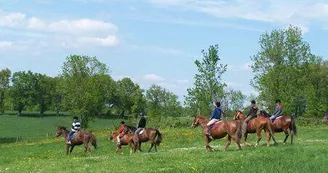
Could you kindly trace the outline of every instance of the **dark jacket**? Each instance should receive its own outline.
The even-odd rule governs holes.
[[[256,116],[258,111],[258,107],[255,105],[251,105],[250,108],[249,113],[248,111],[247,117],[250,116]]]
[[[211,116],[210,119],[221,119],[222,110],[220,108],[216,107],[213,111]]]
[[[141,119],[139,121],[138,128],[145,128],[146,124],[146,118],[145,117],[141,117]]]

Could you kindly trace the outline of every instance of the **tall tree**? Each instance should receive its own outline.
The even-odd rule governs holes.
[[[259,98],[264,100],[268,107],[272,110],[274,107],[274,100],[278,99],[282,100],[285,105],[285,112],[288,113],[296,112],[298,106],[305,107],[311,97],[309,92],[305,90],[311,85],[307,77],[309,75],[314,75],[315,70],[310,68],[312,66],[321,64],[320,59],[311,53],[309,44],[302,39],[302,33],[300,29],[296,27],[290,26],[289,28],[281,30],[274,30],[269,33],[267,32],[261,35],[259,42],[260,46],[260,51],[250,59],[254,62],[252,68],[255,75],[251,83],[254,88],[259,91]],[[301,112],[297,115],[303,114]]]
[[[199,110],[202,114],[206,115],[210,114],[211,109],[209,107],[213,105],[212,102],[221,100],[224,95],[224,90],[223,90],[226,85],[222,80],[222,76],[227,69],[227,65],[220,63],[220,58],[218,54],[218,45],[211,45],[207,51],[202,50],[203,58],[194,62],[197,67],[198,71],[194,78],[195,80],[193,88],[187,88],[188,95],[186,97],[185,103],[195,114]]]
[[[143,102],[142,96],[143,97],[142,91],[138,84],[136,84],[129,78],[124,78],[118,81],[117,82],[117,86],[118,92],[119,102],[117,106],[118,107],[120,111],[120,115],[124,117],[125,113],[133,113],[137,114],[142,112]],[[141,101],[140,103],[136,103],[139,101]]]
[[[172,116],[181,116],[182,112],[182,107],[179,101],[178,100],[178,96],[169,91],[162,87],[154,84],[146,91],[146,97],[148,105],[147,107],[148,109],[147,115],[151,117]]]
[[[89,120],[91,120],[100,112],[102,107],[105,106],[105,101],[103,96],[103,92],[105,92],[107,83],[104,79],[109,69],[106,64],[102,63],[95,57],[84,56],[76,55],[72,55],[67,57],[66,61],[63,66],[61,75],[62,79],[60,89],[63,94],[63,102],[65,106],[75,114],[80,115],[82,122],[83,128],[87,128]]]
[[[224,100],[221,101],[226,105],[226,109],[225,112],[229,112],[230,114],[234,112],[236,110],[243,108],[244,100],[245,102],[246,97],[241,91],[232,89],[231,88],[226,90],[225,89]]]
[[[6,69],[2,69],[0,72],[0,110],[2,114],[5,112],[5,104],[6,94],[8,91],[11,74],[11,72],[7,67]]]
[[[33,89],[36,82],[36,79],[34,74],[30,71],[24,72],[26,71],[21,71],[19,72],[15,72],[12,77],[12,86],[10,89],[10,97],[14,106],[17,111],[18,109],[18,115],[22,115],[21,114],[25,106],[33,105],[32,104],[35,90]]]

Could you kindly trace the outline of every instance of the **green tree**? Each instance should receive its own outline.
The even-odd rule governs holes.
[[[148,109],[147,115],[150,117],[172,116],[181,116],[182,112],[182,107],[179,101],[178,100],[178,96],[169,91],[162,87],[154,84],[146,91],[146,97],[148,105]]]
[[[63,95],[63,104],[68,109],[74,114],[80,115],[82,122],[83,129],[88,127],[88,122],[93,119],[96,115],[100,113],[105,105],[106,97],[106,92],[108,81],[105,80],[109,69],[106,64],[101,63],[96,57],[83,56],[77,55],[70,55],[66,60],[63,65],[61,74],[62,82],[60,82],[60,90]]]
[[[185,98],[185,103],[191,110],[194,114],[199,111],[203,114],[206,115],[210,114],[210,106],[214,105],[211,103],[214,101],[218,101],[223,98],[224,94],[224,88],[226,85],[221,78],[228,66],[220,63],[220,59],[218,55],[218,45],[214,45],[209,47],[207,51],[202,50],[203,57],[201,61],[197,60],[196,59],[195,64],[198,70],[198,74],[196,74],[194,78],[195,80],[193,89],[192,87],[187,89],[188,94]]]
[[[130,78],[124,78],[118,81],[117,82],[118,94],[119,102],[117,106],[120,112],[120,116],[124,116],[127,113],[133,113],[136,115],[143,112],[144,110],[144,103],[142,91],[139,86],[139,85],[134,83]],[[137,102],[140,101],[140,103]]]
[[[261,35],[259,42],[260,46],[260,51],[251,58],[253,62],[252,69],[255,74],[251,84],[259,93],[259,99],[262,99],[263,101],[270,110],[274,109],[274,101],[278,99],[282,100],[285,106],[285,113],[298,113],[297,116],[302,114],[305,112],[297,112],[298,107],[306,107],[306,104],[311,102],[312,93],[306,91],[307,88],[313,88],[311,82],[309,82],[308,77],[315,75],[315,70],[311,67],[321,64],[321,59],[311,53],[309,44],[302,39],[302,33],[300,29],[296,27],[290,26],[289,28],[281,30],[274,30],[269,33],[267,32]]]
[[[10,97],[14,106],[17,111],[18,109],[18,115],[20,116],[25,106],[33,105],[32,104],[34,94],[34,90],[33,88],[35,84],[36,79],[34,74],[30,71],[26,72],[25,71],[21,71],[19,72],[15,72],[12,77],[12,86],[10,89]]]
[[[5,104],[6,94],[8,91],[11,74],[11,72],[7,67],[6,69],[2,69],[0,72],[0,109],[2,110],[0,110],[2,114],[5,112]]]
[[[226,114],[230,115],[234,113],[236,111],[234,110],[238,110],[244,107],[243,106],[243,105],[246,98],[246,94],[245,96],[241,91],[232,89],[229,89],[225,91],[224,99],[222,101],[226,107],[227,108],[223,111],[227,113]]]

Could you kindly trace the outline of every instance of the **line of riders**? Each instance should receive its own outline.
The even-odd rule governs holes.
[[[77,132],[81,129],[81,124],[77,116],[74,116],[73,118],[72,127],[71,125],[71,130],[69,133],[67,137],[67,144],[71,144],[71,141],[74,135]],[[143,114],[141,114],[141,117],[138,124],[137,128],[134,133],[134,135],[138,135],[142,134],[143,130],[146,126],[146,123],[147,121]],[[120,145],[121,143],[121,138],[125,135],[125,131],[127,127],[124,121],[121,121],[121,124],[118,130],[119,134],[118,136],[117,134],[117,145]]]
[[[213,138],[211,134],[212,128],[215,123],[221,121],[222,111],[220,102],[215,102],[214,105],[214,109],[210,117],[210,121],[207,124],[207,130],[206,134],[212,141],[213,139]],[[242,132],[245,133],[246,131],[247,125],[250,120],[256,117],[257,117],[258,107],[255,100],[251,100],[251,102],[250,109],[242,126]],[[274,111],[270,117],[270,115],[270,114],[263,110],[262,111],[268,116],[269,116],[271,121],[273,122],[277,117],[282,116],[283,112],[283,106],[281,102],[281,100],[277,99],[275,103],[276,103],[276,107]]]
[[[214,109],[210,117],[210,121],[207,124],[207,130],[206,134],[212,141],[213,139],[212,135],[211,133],[213,125],[217,122],[221,121],[222,109],[219,107],[221,106],[220,102],[215,102],[214,105]],[[251,119],[257,117],[258,107],[256,104],[255,99],[251,101],[250,109],[242,126],[242,132],[244,133],[246,132],[247,124]],[[73,137],[77,134],[76,132],[80,131],[81,127],[81,124],[77,116],[74,116],[73,119],[71,130],[68,134],[66,143],[67,145],[71,145],[71,141]],[[147,121],[143,114],[142,114],[140,119],[136,130],[135,130],[133,136],[137,136],[142,134],[146,126]],[[123,120],[118,130],[118,134],[116,138],[117,142],[117,146],[120,148],[121,143],[121,139],[123,138],[125,134],[125,130],[129,128],[128,127],[125,123]],[[275,110],[270,117],[270,120],[273,121],[278,117],[282,115],[283,111],[283,107],[280,100],[276,100],[276,108]],[[153,136],[149,135],[153,140],[157,135],[160,138],[161,134],[160,133],[157,129],[152,129],[151,128]],[[155,146],[155,151],[157,150],[156,147],[156,141],[153,141],[153,143],[151,147]],[[266,112],[262,111],[268,116],[270,115]],[[159,141],[157,141],[157,142],[159,146],[160,141],[160,139],[158,139]],[[148,140],[149,140],[148,133],[147,135]]]

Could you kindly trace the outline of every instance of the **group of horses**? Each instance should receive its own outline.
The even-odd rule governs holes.
[[[125,145],[129,145],[131,148],[131,152],[136,152],[137,148],[140,152],[141,150],[141,143],[150,141],[151,145],[151,146],[148,151],[148,152],[152,152],[151,151],[154,146],[156,153],[157,151],[157,146],[159,146],[162,140],[162,135],[159,131],[158,129],[152,128],[144,128],[139,134],[135,134],[136,128],[132,126],[126,126],[124,130],[124,136],[120,138],[120,143],[117,143],[117,137],[120,133],[117,131],[115,131],[109,134],[108,139],[109,140],[113,140],[117,145],[116,153],[117,152],[121,152],[122,146]],[[56,133],[56,137],[58,137],[62,135],[64,136],[64,140],[66,144],[66,154],[68,154],[72,152],[75,146],[84,144],[85,152],[91,151],[89,145],[90,142],[93,145],[96,150],[97,146],[97,141],[95,135],[87,131],[78,131],[75,135],[70,144],[66,143],[69,132],[66,127],[60,126],[59,126]]]
[[[291,138],[291,145],[293,142],[293,138],[297,133],[297,129],[295,124],[295,120],[293,116],[285,115],[280,116],[276,118],[273,122],[269,119],[269,115],[264,111],[259,111],[257,117],[250,120],[247,125],[245,133],[242,130],[242,125],[246,118],[245,114],[241,110],[236,110],[233,120],[220,121],[213,125],[211,129],[212,139],[206,134],[207,130],[207,124],[209,120],[205,117],[200,115],[195,116],[192,125],[193,128],[200,126],[202,127],[205,141],[205,147],[206,151],[214,150],[209,144],[212,140],[219,139],[227,136],[227,141],[224,150],[228,148],[231,143],[231,138],[237,145],[238,149],[241,149],[241,140],[244,135],[244,146],[247,147],[247,139],[248,133],[257,133],[257,141],[255,146],[257,146],[262,138],[262,131],[264,130],[266,134],[266,145],[269,146],[271,137],[276,145],[277,143],[275,139],[274,133],[281,132],[285,132],[285,138],[283,142],[285,144],[290,134]]]
[[[276,118],[273,122],[269,119],[269,115],[264,111],[259,111],[258,115],[248,122],[245,133],[242,129],[242,126],[246,118],[245,114],[241,110],[236,110],[233,120],[228,120],[220,121],[214,124],[211,129],[211,138],[206,134],[207,130],[207,123],[209,122],[208,118],[201,115],[195,116],[192,125],[192,129],[198,126],[202,126],[205,143],[205,147],[206,151],[210,151],[214,149],[208,144],[213,140],[223,138],[227,136],[227,141],[224,150],[228,149],[232,139],[237,145],[238,149],[241,149],[241,141],[244,136],[244,146],[247,147],[247,139],[248,133],[257,133],[257,141],[255,146],[257,146],[262,138],[262,131],[264,131],[266,135],[266,145],[269,146],[271,137],[276,145],[277,143],[274,134],[278,132],[285,132],[285,138],[283,142],[285,144],[290,134],[291,138],[291,144],[293,144],[293,138],[297,133],[297,129],[295,124],[295,120],[293,116],[285,115]],[[131,147],[131,152],[141,151],[141,143],[150,141],[151,145],[148,151],[150,153],[153,147],[157,153],[157,146],[159,146],[162,140],[162,135],[157,128],[144,128],[139,134],[135,134],[136,128],[132,126],[126,126],[124,130],[124,136],[120,138],[120,143],[117,143],[117,137],[120,133],[117,131],[111,132],[108,137],[108,140],[113,141],[117,144],[116,152],[121,152],[123,144]],[[68,154],[72,152],[75,146],[84,144],[85,152],[90,151],[89,142],[97,149],[97,141],[95,135],[86,131],[79,131],[71,141],[71,144],[66,144],[66,153]],[[64,126],[59,126],[56,135],[57,137],[63,134],[66,143],[67,136],[69,132]]]

